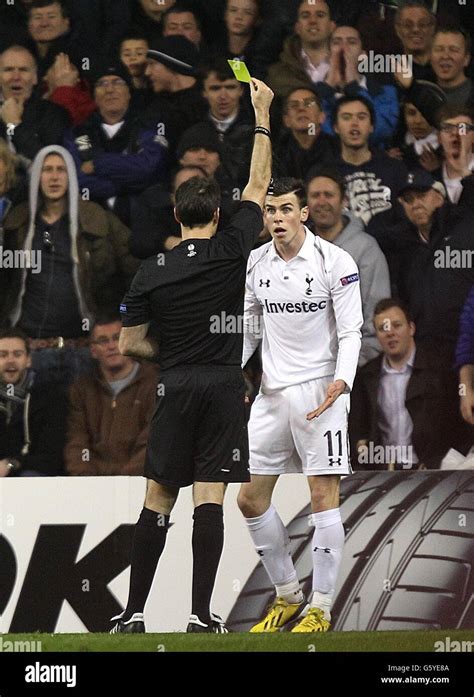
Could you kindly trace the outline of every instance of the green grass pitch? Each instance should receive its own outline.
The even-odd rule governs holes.
[[[41,642],[41,652],[308,652],[435,652],[435,642],[445,642],[449,636],[451,652],[454,647],[453,642],[460,642],[460,650],[474,652],[474,630],[443,630],[434,631],[335,632],[298,635],[287,632],[253,635],[246,633],[236,633],[225,635],[193,635],[182,633],[118,635],[98,634],[7,634],[1,635],[3,653],[9,650],[21,651],[20,645],[16,643],[16,648],[11,647],[5,642],[35,642],[34,646],[39,647],[37,642]]]

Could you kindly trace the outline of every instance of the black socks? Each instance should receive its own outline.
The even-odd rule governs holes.
[[[217,504],[207,503],[199,506],[195,509],[193,518],[194,522],[192,539],[193,559],[192,613],[198,616],[200,620],[206,624],[210,624],[210,603],[219,564],[223,548],[224,536],[223,507]]]
[[[157,565],[164,548],[169,524],[170,516],[158,513],[144,507],[135,528],[131,559],[131,570],[130,587],[128,603],[123,618],[124,622],[130,619],[134,613],[142,613],[151,588]]]
[[[195,508],[192,540],[193,564],[192,614],[196,614],[203,623],[210,624],[210,602],[222,552],[224,539],[223,506],[216,504],[204,504]],[[164,548],[170,517],[144,508],[136,525],[132,549],[129,599],[123,617],[124,622],[129,620],[134,613],[143,613],[159,560]]]

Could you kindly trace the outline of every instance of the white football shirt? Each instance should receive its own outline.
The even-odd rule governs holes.
[[[297,256],[287,262],[279,256],[272,241],[251,252],[248,263],[245,303],[243,365],[247,363],[262,339],[262,358],[263,366],[262,391],[270,391],[328,376],[345,381],[350,391],[355,375],[361,343],[361,328],[363,321],[358,268],[351,256],[340,248],[318,237],[305,227],[305,240]]]

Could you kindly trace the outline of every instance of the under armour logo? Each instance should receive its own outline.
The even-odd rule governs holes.
[[[266,286],[267,288],[270,287],[270,280],[267,280],[265,281],[261,279],[260,282],[260,287]]]
[[[410,185],[414,183],[414,174],[409,174],[408,177],[408,184],[410,184]]]
[[[329,461],[329,466],[335,466],[333,465],[341,466],[342,462],[341,463],[342,459],[341,457],[335,458],[331,458],[330,456]]]
[[[308,283],[308,287],[306,290],[306,295],[308,295],[308,296],[312,294],[311,284],[314,280],[314,278],[309,278],[309,275],[307,275],[306,280],[307,285]]]
[[[193,244],[189,244],[187,248],[188,249],[188,253],[187,256],[190,257],[196,256],[197,252],[195,250],[195,245]]]
[[[262,550],[257,550],[257,554],[261,557],[265,556],[264,555],[264,551]]]

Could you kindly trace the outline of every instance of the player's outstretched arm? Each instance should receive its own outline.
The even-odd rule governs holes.
[[[122,327],[119,340],[119,350],[123,355],[130,356],[134,358],[149,360],[151,361],[156,359],[158,355],[158,343],[148,335],[150,323],[140,325],[131,327]]]
[[[274,95],[271,89],[262,81],[252,78],[250,85],[252,103],[255,112],[256,130],[250,170],[249,181],[242,194],[242,201],[253,201],[263,209],[265,199],[269,186],[271,178],[272,154],[272,145],[270,135],[270,108]],[[258,132],[259,128],[265,129],[268,133]]]

